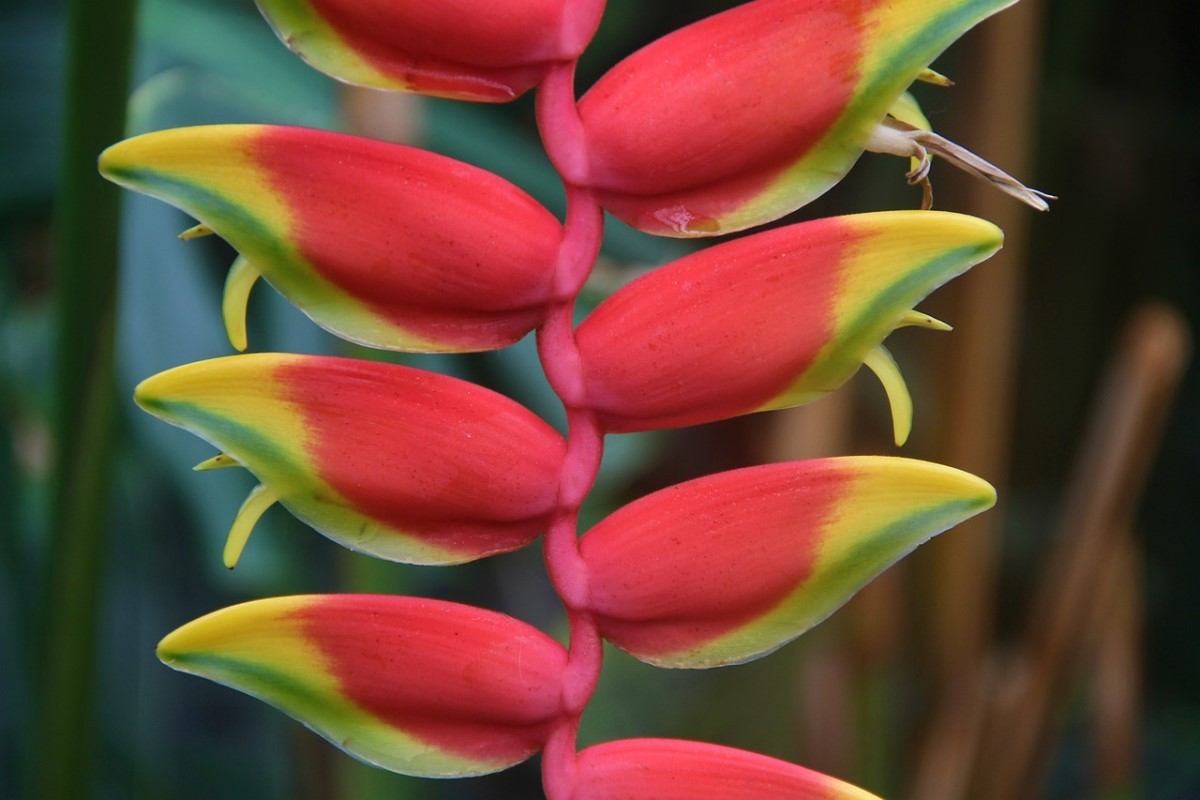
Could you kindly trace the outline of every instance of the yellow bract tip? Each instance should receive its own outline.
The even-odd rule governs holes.
[[[949,87],[954,85],[954,81],[942,74],[930,68],[925,68],[917,75],[916,80],[922,82],[944,87]]]
[[[223,555],[225,566],[231,570],[235,567],[246,544],[254,526],[266,510],[279,499],[275,492],[261,484],[253,489],[242,505],[229,532]]]
[[[897,446],[904,445],[911,432],[913,410],[911,396],[899,368],[889,352],[880,344],[870,352],[864,360],[864,364],[874,373],[883,385],[889,401],[893,420],[894,438]]]
[[[188,664],[190,657],[199,654],[216,654],[261,660],[262,654],[285,647],[292,637],[287,621],[289,616],[314,601],[315,596],[296,596],[267,598],[240,604],[215,611],[182,625],[163,638],[156,647],[156,654],[160,661],[176,669],[214,677]],[[247,636],[247,631],[254,631],[257,635]]]
[[[902,317],[896,327],[918,327],[930,330],[946,332],[954,330],[952,326],[925,313],[914,310],[908,310]]]

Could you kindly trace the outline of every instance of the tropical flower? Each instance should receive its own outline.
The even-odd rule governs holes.
[[[172,632],[158,644],[158,658],[174,669],[195,674],[253,695],[301,721],[341,749],[366,762],[406,774],[441,777],[487,774],[521,762],[541,748],[552,721],[559,716],[562,674],[567,660],[565,650],[542,632],[504,615],[455,603],[407,597],[364,595],[315,595],[262,599],[212,612]]]
[[[457,379],[406,367],[359,360],[280,354],[254,354],[221,358],[178,367],[145,380],[136,390],[136,400],[145,410],[214,444],[224,454],[220,461],[200,466],[242,465],[262,482],[243,506],[231,530],[225,554],[226,565],[234,566],[256,520],[275,501],[326,536],[352,549],[391,560],[427,564],[458,563],[522,547],[538,535],[556,506],[557,485],[565,447],[560,435],[534,415],[508,398]]]
[[[1046,198],[934,133],[907,89],[914,79],[948,85],[928,64],[964,31],[1014,0],[754,0],[658,40],[614,67],[576,104],[573,83],[578,57],[598,27],[604,0],[256,0],[283,42],[317,67],[344,81],[471,100],[504,101],[538,85],[538,126],[568,196],[565,223],[498,176],[429,152],[331,133],[270,126],[215,126],[152,133],[109,147],[99,163],[107,178],[176,205],[199,220],[182,238],[218,233],[240,252],[227,280],[222,312],[234,347],[245,349],[247,297],[261,276],[323,327],[348,340],[394,350],[456,352],[501,348],[537,329],[539,358],[569,420],[566,439],[523,406],[463,380],[379,362],[282,354],[241,355],[186,365],[143,381],[135,398],[145,410],[214,444],[219,452],[196,468],[244,467],[259,479],[231,528],[224,561],[234,566],[257,519],[276,501],[335,542],[370,555],[420,564],[454,564],[522,547],[545,530],[545,563],[569,618],[570,648],[503,614],[437,600],[355,595],[280,597],[233,606],[184,625],[159,643],[162,661],[256,696],[295,717],[355,757],[394,771],[440,778],[502,770],[543,749],[543,782],[550,800],[878,799],[853,786],[765,756],[698,742],[635,738],[576,750],[580,719],[599,681],[604,638],[652,665],[709,668],[760,658],[819,623],[881,571],[933,536],[993,505],[996,493],[985,481],[949,467],[897,458],[861,457],[767,465],[722,473],[664,489],[617,510],[577,539],[579,512],[600,468],[605,434],[689,425],[804,403],[836,389],[865,364],[879,376],[890,399],[896,443],[907,438],[913,413],[907,387],[882,342],[898,326],[950,327],[914,309],[936,287],[991,256],[1003,242],[997,227],[973,217],[931,211],[861,214],[790,225],[707,249],[651,272],[613,294],[574,329],[576,296],[600,249],[604,207],[642,231],[679,236],[715,235],[773,221],[829,189],[867,148],[910,158],[909,181],[925,186],[933,153],[1042,209]]]

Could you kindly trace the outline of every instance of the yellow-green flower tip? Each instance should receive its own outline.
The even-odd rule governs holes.
[[[695,480],[654,493],[618,510],[583,536],[580,549],[588,565],[592,607],[604,636],[637,658],[662,667],[704,668],[745,662],[766,655],[821,622],[872,579],[929,538],[991,507],[997,498],[991,485],[976,476],[939,464],[888,457],[847,457],[753,467]]]
[[[456,777],[492,773],[524,760],[540,749],[561,708],[561,680],[567,657],[561,645],[531,627],[504,615],[448,602],[405,597],[360,595],[315,595],[264,599],[222,609],[185,625],[163,639],[156,650],[160,661],[177,670],[203,677],[259,698],[298,720],[352,756],[391,771],[426,777]]]
[[[225,554],[227,566],[234,565],[256,519],[276,500],[303,521],[343,546],[390,560],[426,564],[458,563],[522,547],[539,534],[556,505],[558,479],[565,447],[561,436],[529,411],[505,397],[450,377],[378,362],[279,354],[255,354],[229,357],[182,366],[147,379],[136,388],[135,399],[147,412],[196,434],[255,475],[263,485],[238,513]]]

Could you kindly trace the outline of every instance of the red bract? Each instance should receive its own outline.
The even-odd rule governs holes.
[[[728,747],[689,741],[662,739],[631,739],[605,743],[587,748],[579,754],[577,788],[571,800],[880,800],[875,795],[841,781],[784,761]]]
[[[313,66],[341,80],[380,88],[410,91],[465,100],[500,102],[511,100],[538,84],[555,63],[577,59],[593,35],[605,5],[601,0],[335,0],[255,0],[283,42]]]

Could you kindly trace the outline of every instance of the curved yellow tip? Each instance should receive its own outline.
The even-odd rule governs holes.
[[[942,87],[950,87],[955,85],[954,81],[946,76],[930,68],[925,68],[916,76],[916,81],[922,82],[935,85]]]
[[[261,483],[252,490],[239,510],[228,535],[223,555],[225,566],[231,570],[235,567],[254,527],[265,511],[278,500],[277,494]]]
[[[239,256],[232,265],[226,279],[222,305],[222,313],[227,335],[232,346],[239,352],[245,351],[248,345],[246,322],[247,307],[251,290],[261,275],[246,258]]]
[[[925,313],[914,310],[910,310],[905,312],[900,321],[896,326],[897,328],[906,327],[918,327],[930,330],[946,332],[954,330],[952,326]]]
[[[894,440],[897,446],[904,445],[911,431],[913,409],[911,395],[895,361],[883,345],[879,345],[870,352],[864,360],[864,364],[877,376],[883,386],[889,400],[893,421]]]

